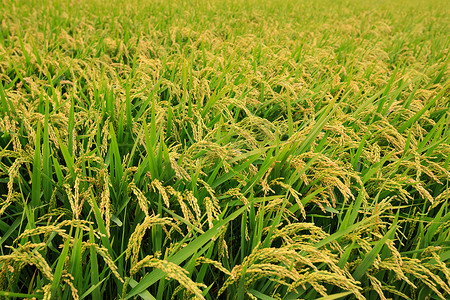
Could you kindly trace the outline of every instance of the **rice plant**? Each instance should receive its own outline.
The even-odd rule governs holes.
[[[0,10],[0,298],[75,299],[446,299],[450,298],[450,38],[449,1],[362,1],[230,0],[118,1],[2,0]]]

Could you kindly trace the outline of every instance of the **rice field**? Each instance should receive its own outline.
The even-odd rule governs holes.
[[[376,1],[225,0],[163,1],[150,0],[2,1],[0,7],[0,299],[71,299],[444,299],[450,299],[450,0]]]

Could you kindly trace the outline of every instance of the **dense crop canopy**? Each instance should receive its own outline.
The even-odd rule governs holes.
[[[75,299],[191,299],[350,299],[450,299],[450,136],[449,1],[300,1],[294,0],[124,1],[2,0],[0,10],[0,297]]]

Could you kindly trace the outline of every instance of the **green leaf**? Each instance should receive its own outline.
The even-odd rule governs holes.
[[[60,286],[60,282],[66,259],[67,258],[70,247],[70,239],[66,239],[64,246],[60,255],[54,272],[54,276],[51,288],[51,296],[53,297],[57,297],[57,290],[61,288]],[[72,235],[72,231],[73,227],[71,226],[69,234],[70,238]]]
[[[355,280],[360,280],[367,271],[372,265],[377,256],[380,252],[382,248],[385,244],[387,240],[391,238],[394,234],[397,228],[397,225],[399,213],[398,211],[394,221],[389,230],[375,245],[369,253],[365,256],[363,260],[356,269],[352,275]]]
[[[179,265],[220,233],[220,228],[224,226],[239,216],[242,212],[248,208],[249,204],[247,204],[236,211],[229,216],[225,219],[218,222],[210,229],[192,241],[187,245],[167,260],[178,265]],[[149,274],[144,277],[127,295],[125,299],[128,299],[132,297],[145,291],[149,287],[156,282],[161,279],[165,276],[164,272],[159,270],[155,270]]]
[[[36,133],[35,151],[34,156],[33,168],[32,179],[32,190],[31,205],[32,209],[36,208],[41,205],[41,201],[40,197],[41,191],[41,171],[42,173],[41,164],[41,158],[40,143],[41,145],[40,136],[41,126],[39,122]]]
[[[344,293],[340,293],[326,296],[315,299],[317,300],[330,300],[339,299],[348,296],[352,294],[351,292],[342,292]]]

